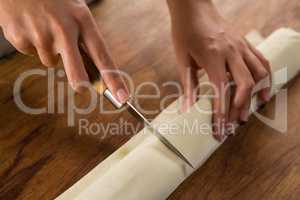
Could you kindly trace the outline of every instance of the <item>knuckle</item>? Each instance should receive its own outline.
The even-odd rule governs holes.
[[[269,73],[265,70],[260,70],[257,75],[259,77],[256,77],[260,80],[265,78],[268,77]]]
[[[226,114],[221,110],[214,110],[214,111],[213,119],[214,123],[218,124],[223,122],[221,121],[224,121],[226,118]]]
[[[63,43],[63,44],[67,44],[71,42],[73,38],[72,36],[74,35],[72,33],[74,33],[75,35],[75,32],[70,33],[72,32],[67,31],[67,29],[69,28],[65,27],[61,27],[60,31],[61,35],[60,33],[60,38]]]
[[[18,35],[20,36],[16,35],[12,35],[10,39],[10,40],[14,46],[18,49],[24,50],[28,48],[30,43],[27,38],[23,37],[25,36]]]
[[[270,61],[265,58],[264,56],[263,58],[263,62],[264,66],[268,67],[269,69],[270,67]]]
[[[57,31],[55,32],[59,31],[64,28],[64,23],[62,23],[62,21],[59,17],[55,16],[51,16],[52,24],[54,31]]]
[[[49,58],[45,60],[42,60],[42,64],[47,67],[52,67],[56,65],[58,63],[52,62],[54,61],[49,60]]]
[[[63,36],[68,34],[73,31],[72,26],[70,24],[69,20],[67,19],[64,20],[60,18],[55,16],[56,17],[51,17],[53,18],[52,21],[52,27],[53,25],[52,31],[58,33],[60,34],[58,35],[63,35]]]
[[[242,98],[236,98],[233,103],[233,107],[236,109],[238,109],[238,110],[243,108],[245,102],[244,101]]]
[[[259,50],[255,50],[255,51],[258,56],[258,57],[264,66],[270,69],[271,64],[269,60],[267,59],[266,58]]]
[[[58,61],[57,57],[55,55],[51,54],[45,55],[46,54],[41,54],[41,52],[39,52],[40,54],[40,59],[43,65],[48,67],[52,67],[56,65]]]
[[[42,64],[47,67],[51,67],[54,65],[47,59],[41,59]]]
[[[238,48],[242,50],[247,48],[247,44],[243,39],[239,39],[237,42],[237,44]]]
[[[50,38],[47,34],[39,32],[36,32],[34,35],[34,45],[38,48],[47,49],[49,47],[50,43]]]
[[[25,42],[23,37],[18,33],[19,32],[15,30],[10,28],[11,29],[6,29],[4,30],[4,34],[5,38],[9,41],[15,46],[23,46],[21,45],[24,41]]]
[[[25,34],[19,31],[18,30],[17,28],[13,27],[9,27],[5,29],[4,28],[3,34],[4,32],[4,37],[20,52],[24,54],[29,54],[31,53],[30,50],[32,46],[31,45],[31,41],[27,38]]]
[[[237,50],[236,45],[232,42],[228,42],[226,45],[226,49],[231,52],[236,52]]]
[[[89,9],[85,6],[77,6],[75,10],[74,8],[74,14],[76,18],[80,21],[86,22],[87,21],[91,19],[91,15]]]
[[[254,80],[251,80],[247,82],[247,89],[248,87],[251,91],[255,86],[255,84]]]
[[[34,44],[35,42],[35,46],[38,48],[46,49],[46,45],[45,45],[43,40],[40,38],[36,38]]]
[[[249,94],[249,92],[250,94],[255,85],[255,82],[252,80],[247,80],[243,82],[240,87],[240,90],[245,92]]]
[[[55,19],[53,23],[53,27],[52,31],[55,33],[60,33],[55,35],[52,37],[57,37],[56,38],[62,45],[67,43],[72,42],[76,40],[78,35],[78,28],[73,21],[64,21],[60,19]],[[51,40],[50,40],[51,42],[53,41]],[[50,38],[52,39],[54,38]]]
[[[210,54],[213,55],[217,56],[221,54],[222,50],[221,49],[218,45],[214,44],[210,44],[212,45],[208,45],[207,49]]]

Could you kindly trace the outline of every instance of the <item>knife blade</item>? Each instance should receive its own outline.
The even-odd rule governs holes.
[[[137,110],[131,103],[127,101],[126,103],[127,107],[127,110],[138,119],[144,123],[151,131],[151,133],[157,137],[165,146],[175,154],[183,161],[187,164],[192,168],[194,168],[193,166],[185,156],[169,141],[164,135],[160,133],[158,129],[153,126],[152,125],[144,116],[144,115]]]
[[[148,120],[133,104],[128,101],[123,105],[113,96],[109,89],[105,89],[104,93],[103,94],[117,109],[123,108],[125,106],[129,112],[130,113],[136,118],[140,121],[144,123],[150,130],[152,134],[156,136],[159,140],[161,142],[170,150],[176,155],[183,161],[187,164],[192,168],[194,168],[193,166],[183,154],[162,134],[161,134],[159,130],[152,126],[152,124]]]
[[[103,94],[117,109],[122,109],[125,105],[129,113],[130,113],[140,121],[141,121],[150,129],[151,133],[157,137],[165,146],[185,163],[189,166],[194,169],[193,165],[192,165],[186,157],[162,134],[160,132],[158,129],[154,128],[148,119],[132,104],[128,101],[124,104],[120,103],[112,94],[105,84],[98,69],[97,68],[94,63],[85,52],[84,50],[80,48],[81,55],[82,55],[85,67],[91,82],[96,90],[98,92]]]

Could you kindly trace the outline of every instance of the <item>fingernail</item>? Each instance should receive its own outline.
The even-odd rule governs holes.
[[[263,95],[263,99],[266,103],[267,102],[271,100],[271,96],[270,91],[264,91]]]
[[[78,92],[78,86],[76,82],[74,81],[70,81],[69,84],[74,91],[77,92]]]
[[[72,89],[76,92],[80,94],[84,93],[86,91],[86,87],[83,87],[85,86],[81,83],[83,82],[71,81],[73,82],[69,81],[71,82],[69,83]]]
[[[230,137],[235,135],[235,133],[233,132],[226,132],[226,136]]]
[[[234,134],[232,131],[233,130],[226,130],[225,134],[226,136],[230,136]]]
[[[189,105],[188,107],[189,104],[187,99],[185,99],[180,108],[180,113],[184,113],[187,112]]]
[[[269,92],[266,96],[266,100],[267,102],[271,100],[271,96]]]
[[[182,105],[179,110],[180,115],[181,114],[185,113],[187,109],[186,108],[184,105]]]
[[[214,135],[213,133],[213,136],[217,141],[222,142],[223,138],[224,137],[220,135],[215,133]]]
[[[220,142],[221,142],[225,139],[226,135],[225,129],[221,130],[217,131],[219,132],[213,132],[213,135],[216,140]]]
[[[237,127],[238,127],[237,122],[228,122],[226,125],[226,136],[230,136],[235,135],[235,131]]]
[[[240,122],[240,126],[244,126],[246,123],[247,122]]]
[[[247,110],[242,110],[241,113],[241,119],[243,122],[247,122],[249,118],[249,111]]]
[[[259,109],[261,109],[265,108],[266,104],[263,104],[259,106]]]
[[[122,102],[120,103],[125,103],[128,99],[128,94],[124,89],[120,89],[117,91],[117,95],[118,101]]]

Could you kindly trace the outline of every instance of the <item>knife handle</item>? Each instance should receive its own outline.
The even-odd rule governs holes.
[[[107,87],[104,81],[101,77],[101,75],[98,69],[94,63],[83,49],[80,46],[80,51],[83,61],[84,65],[90,81],[93,86],[93,87],[97,92],[98,93],[106,97],[113,105],[115,107],[118,109],[121,109],[125,104],[120,103],[113,95],[109,89]]]

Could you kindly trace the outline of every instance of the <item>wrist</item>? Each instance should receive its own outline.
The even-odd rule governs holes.
[[[205,15],[215,13],[216,9],[212,0],[167,0],[167,3],[170,11],[171,17],[188,17],[189,15],[196,16],[194,15],[196,12],[198,17],[205,16]]]
[[[166,0],[168,5],[170,9],[175,9],[179,8],[184,9],[198,8],[210,6],[213,6],[213,4],[212,0]]]

